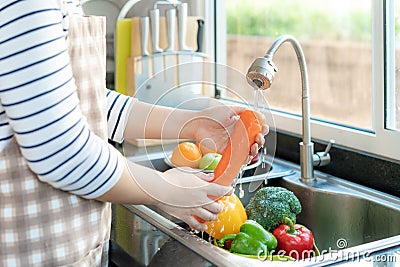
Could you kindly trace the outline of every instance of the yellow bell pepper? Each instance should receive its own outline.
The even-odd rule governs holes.
[[[234,194],[222,197],[219,201],[225,206],[223,210],[218,216],[217,220],[210,222],[206,222],[207,227],[206,233],[215,238],[219,239],[228,234],[236,234],[240,232],[240,228],[243,223],[247,220],[247,216],[243,205],[238,197]]]

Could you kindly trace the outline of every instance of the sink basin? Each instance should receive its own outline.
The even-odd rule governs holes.
[[[334,250],[353,247],[366,243],[398,235],[400,235],[400,200],[369,189],[342,181],[341,182],[318,179],[315,184],[311,186],[307,186],[300,182],[297,175],[291,175],[278,180],[270,181],[270,185],[279,186],[289,189],[298,197],[302,205],[302,211],[298,217],[298,222],[306,226],[311,229],[315,237],[316,243],[320,250]]]
[[[372,253],[381,250],[395,247],[400,248],[400,198],[389,195],[334,177],[315,172],[317,178],[314,184],[307,185],[299,181],[300,171],[296,165],[275,159],[272,164],[266,164],[263,171],[261,165],[254,170],[247,171],[241,181],[241,186],[245,192],[242,202],[246,205],[255,192],[248,192],[250,184],[256,181],[260,181],[261,186],[280,186],[291,190],[299,199],[302,205],[302,211],[299,215],[297,221],[312,230],[317,245],[322,254],[332,251],[347,251],[347,250]],[[183,225],[173,218],[156,211],[178,228],[169,226],[165,227],[164,231],[203,258],[219,266],[229,266],[232,262],[238,264],[237,259],[231,259],[231,255],[214,246],[186,230],[182,229]],[[161,171],[166,171],[169,167],[163,160],[163,153],[146,158],[131,158],[129,159],[143,165],[151,167]],[[240,259],[240,266],[255,266],[259,265],[253,259]],[[160,223],[161,219],[151,219],[155,216],[152,212],[150,215],[145,215],[152,225],[158,225],[163,228]],[[336,254],[334,261],[331,257],[326,257],[320,260],[318,265],[339,261]],[[143,213],[143,209],[136,210],[131,205],[128,209],[135,213]],[[239,195],[239,186],[236,186],[236,194]]]

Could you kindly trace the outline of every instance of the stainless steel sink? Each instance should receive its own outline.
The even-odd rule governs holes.
[[[294,192],[299,199],[302,205],[302,212],[298,217],[298,221],[313,230],[317,244],[320,249],[339,249],[348,248],[390,237],[400,235],[400,200],[376,191],[359,186],[337,179],[318,179],[314,185],[310,186],[306,186],[298,180],[298,177],[294,175],[276,181],[275,185],[284,187]]]
[[[298,222],[312,229],[318,247],[323,250],[332,249],[343,249],[378,240],[398,235],[400,235],[400,199],[344,180],[319,174],[319,177],[313,185],[306,185],[299,180],[298,173],[293,172],[288,175],[283,175],[281,179],[268,179],[268,186],[278,186],[286,188],[292,191],[299,199],[302,205],[302,211],[298,217]],[[243,188],[246,192],[245,196],[241,200],[245,207],[254,193],[248,193],[246,190],[251,181],[257,180],[257,177],[249,177],[243,179]],[[282,168],[280,164],[276,163],[276,168]],[[238,195],[238,188],[236,188],[236,192]]]
[[[245,197],[241,199],[245,206],[253,194],[247,191],[250,184],[256,180],[268,180],[261,186],[279,186],[284,187],[294,192],[301,202],[303,209],[298,218],[298,222],[306,226],[312,230],[315,237],[316,243],[321,252],[326,254],[311,262],[303,262],[299,265],[323,265],[336,263],[342,260],[348,260],[348,254],[332,254],[332,251],[348,252],[359,255],[367,256],[382,250],[394,247],[396,251],[400,250],[400,198],[395,197],[334,177],[329,176],[316,172],[317,181],[309,186],[299,181],[299,171],[298,166],[282,161],[275,160],[272,165],[267,165],[265,169],[266,173],[256,170],[256,176],[250,172],[248,177],[242,178],[242,187],[245,192]],[[262,265],[260,261],[252,259],[233,257],[229,253],[225,252],[179,226],[177,221],[172,218],[158,213],[144,207],[128,206],[129,210],[141,216],[171,237],[190,249],[197,255],[218,266],[253,266]],[[163,153],[149,158],[132,158],[130,159],[144,165],[163,171],[169,168],[163,161]],[[161,222],[165,219],[169,223],[165,225]],[[169,253],[169,257],[173,258],[173,254]],[[281,265],[275,261],[273,265]]]
[[[326,253],[325,262],[336,261],[341,257],[346,261],[350,255],[358,258],[369,255],[385,247],[395,246],[400,251],[400,198],[395,197],[339,178],[316,172],[316,181],[312,184],[306,185],[299,180],[299,166],[289,165],[296,171],[292,174],[275,180],[269,180],[268,186],[280,186],[291,190],[299,199],[302,205],[302,211],[297,218],[299,222],[312,230],[317,245],[322,253]]]

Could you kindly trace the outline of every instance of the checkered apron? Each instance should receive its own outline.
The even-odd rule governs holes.
[[[58,190],[40,181],[37,177],[29,168],[14,138],[0,154],[0,266],[106,266],[108,257],[108,242],[110,233],[111,215],[111,204],[81,198],[72,194]],[[77,86],[80,100],[81,109],[92,131],[107,141],[106,101],[105,84],[105,17],[86,17],[70,16],[70,25],[67,39],[75,81]]]

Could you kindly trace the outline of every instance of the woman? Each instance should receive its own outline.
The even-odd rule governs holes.
[[[0,224],[0,266],[57,266],[62,265],[85,266],[106,266],[111,214],[109,203],[153,204],[181,219],[196,229],[205,230],[205,225],[194,219],[193,214],[205,220],[214,220],[222,208],[220,204],[211,200],[209,196],[221,196],[227,194],[231,188],[205,182],[210,178],[205,175],[196,175],[175,169],[163,173],[127,162],[118,151],[107,143],[107,138],[120,143],[125,138],[186,138],[199,141],[207,137],[212,139],[222,152],[235,122],[234,116],[244,109],[237,107],[216,107],[196,112],[149,105],[104,88],[105,74],[105,18],[83,16],[79,2],[46,1],[38,0],[22,1],[0,0]],[[261,132],[250,152],[253,157],[264,141]]]

